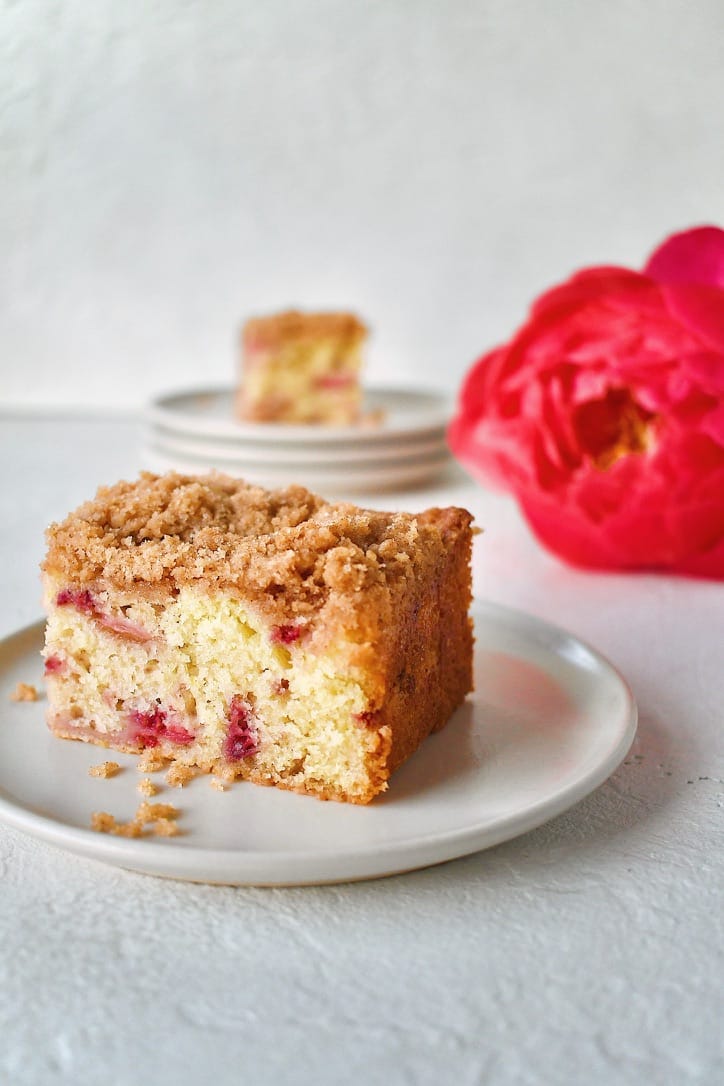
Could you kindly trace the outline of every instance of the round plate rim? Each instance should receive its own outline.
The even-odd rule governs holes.
[[[349,474],[352,480],[356,476],[371,472],[391,473],[415,467],[432,466],[449,461],[452,455],[446,445],[442,445],[426,453],[394,458],[359,460],[351,462],[340,462],[336,457],[332,460],[300,462],[294,459],[269,461],[255,458],[247,460],[241,455],[225,461],[229,468],[248,468],[275,474],[285,475],[295,469],[323,477]],[[210,465],[222,462],[220,458],[201,452],[178,452],[148,437],[144,447],[149,452],[171,460],[175,458],[182,462],[192,463],[198,461],[201,470],[209,469]]]
[[[152,423],[179,432],[213,438],[221,437],[242,443],[308,445],[317,443],[326,447],[340,443],[373,444],[379,441],[392,441],[445,430],[454,410],[453,402],[439,390],[398,386],[370,385],[363,390],[365,396],[383,400],[387,397],[399,399],[409,410],[410,400],[428,401],[411,411],[426,412],[429,416],[421,423],[391,427],[384,424],[375,427],[351,426],[328,427],[240,422],[233,419],[205,419],[172,407],[169,401],[203,397],[233,397],[235,390],[232,386],[209,386],[168,391],[155,396],[146,408],[146,417]]]
[[[540,617],[506,605],[476,598],[470,613],[506,620],[576,646],[617,683],[624,697],[626,719],[605,757],[551,796],[541,798],[526,808],[468,826],[396,841],[377,843],[342,854],[334,851],[255,852],[241,849],[213,849],[190,846],[171,851],[169,841],[135,840],[98,834],[89,828],[71,826],[8,801],[0,788],[0,822],[72,853],[141,873],[183,881],[228,885],[277,887],[332,884],[386,877],[454,860],[495,846],[533,830],[570,809],[604,783],[624,759],[635,737],[639,712],[629,683],[607,657],[578,636]],[[11,632],[0,640],[0,658],[8,644],[42,630],[44,619]],[[219,867],[229,872],[218,878],[192,872],[195,862],[206,870]],[[273,869],[288,864],[290,877],[278,878],[264,869]],[[378,862],[403,851],[406,858],[402,863]],[[318,874],[303,873],[306,866],[315,867]],[[558,648],[548,647],[551,654],[560,655]],[[359,871],[369,859],[369,868]]]
[[[324,470],[304,465],[271,468],[251,462],[235,462],[221,465],[214,460],[193,462],[182,457],[169,455],[145,443],[141,448],[142,466],[152,472],[164,473],[172,470],[191,475],[203,475],[213,470],[220,470],[262,487],[276,488],[294,483],[325,494],[328,499],[334,496],[365,495],[390,492],[420,485],[438,477],[453,465],[453,460],[448,451],[438,456],[416,460],[409,464],[390,463],[383,468],[365,466],[350,474],[344,468]]]
[[[332,456],[335,463],[349,468],[358,465],[398,463],[450,452],[443,430],[437,435],[389,443],[328,445],[316,446],[311,444],[295,446],[283,445],[280,449],[271,444],[237,443],[184,434],[151,424],[145,432],[146,443],[165,450],[169,455],[192,456],[229,463],[246,462],[287,466],[291,464],[316,467],[328,465]]]

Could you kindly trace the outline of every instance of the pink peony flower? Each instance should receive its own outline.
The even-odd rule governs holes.
[[[472,367],[462,387],[457,415],[449,429],[450,448],[475,477],[513,492],[540,541],[571,564],[592,568],[665,570],[724,579],[724,230],[705,226],[672,236],[655,251],[641,273],[614,267],[587,268],[541,296],[533,306],[529,318],[509,343],[486,354]]]

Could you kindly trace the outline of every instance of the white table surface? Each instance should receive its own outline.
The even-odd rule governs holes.
[[[475,593],[550,618],[595,645],[625,673],[640,704],[640,731],[629,758],[606,784],[564,816],[515,841],[446,865],[376,882],[305,889],[239,889],[165,882],[79,859],[0,826],[0,1083],[15,1084],[283,1083],[526,1084],[711,1083],[724,1081],[722,1029],[724,842],[724,584],[663,578],[588,575],[564,567],[534,544],[513,504],[454,474],[439,488],[379,498],[377,505],[414,509],[447,502],[468,505],[486,531],[475,543]],[[2,531],[0,637],[40,617],[38,572],[45,525],[91,495],[97,484],[136,474],[142,427],[133,419],[0,417],[0,492]]]

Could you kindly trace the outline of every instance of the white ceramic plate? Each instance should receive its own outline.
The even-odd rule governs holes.
[[[431,455],[447,454],[447,445],[444,431],[419,438],[414,435],[403,441],[352,444],[348,443],[317,445],[310,444],[290,446],[283,443],[278,446],[267,443],[256,444],[207,439],[197,435],[176,433],[151,424],[147,429],[147,439],[149,443],[171,455],[201,457],[221,464],[236,461],[273,465],[277,464],[288,468],[290,464],[329,468],[332,463],[350,466],[380,462],[399,462]]]
[[[289,425],[274,423],[243,423],[235,420],[233,410],[234,390],[229,388],[209,388],[171,393],[153,400],[147,412],[149,421],[153,424],[178,433],[193,434],[208,438],[277,446],[281,444],[313,446],[386,442],[442,431],[454,412],[448,398],[436,392],[411,389],[369,388],[364,391],[363,412],[384,412],[380,425],[337,427]]]
[[[162,473],[173,470],[189,474],[202,474],[214,469],[244,478],[248,482],[272,488],[296,484],[324,493],[327,497],[333,493],[356,494],[384,492],[431,482],[450,466],[451,460],[447,448],[430,455],[395,461],[374,461],[340,464],[332,453],[328,461],[316,464],[297,462],[291,456],[287,463],[267,463],[240,458],[221,461],[213,457],[183,455],[167,450],[165,446],[148,441],[142,450],[143,466],[152,471]]]
[[[429,738],[415,756],[394,775],[389,791],[368,807],[331,803],[240,782],[223,794],[210,788],[208,777],[198,777],[182,790],[164,787],[156,799],[179,806],[184,836],[133,840],[98,834],[88,829],[92,811],[105,809],[120,819],[131,818],[139,802],[135,758],[52,737],[43,723],[43,702],[12,704],[8,695],[18,681],[38,682],[43,627],[39,624],[0,641],[0,820],[77,854],[148,874],[197,881],[242,885],[301,885],[374,878],[438,863],[487,848],[536,827],[575,804],[603,782],[626,755],[635,734],[637,709],[626,683],[605,659],[570,635],[535,618],[491,604],[477,603],[474,608],[476,634],[475,693],[443,731]],[[88,768],[111,756],[123,765],[123,771],[110,781],[88,777]]]

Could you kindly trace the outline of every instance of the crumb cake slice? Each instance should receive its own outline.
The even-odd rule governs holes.
[[[431,509],[419,515],[381,513],[327,502],[299,487],[270,492],[220,474],[199,477],[143,474],[138,480],[100,489],[94,499],[48,530],[48,551],[43,567],[47,620],[45,658],[49,726],[55,734],[129,752],[150,750],[174,763],[338,800],[365,804],[386,787],[391,773],[432,732],[441,728],[472,687],[472,631],[469,617],[471,517],[463,508]]]
[[[348,425],[359,421],[361,405],[360,371],[362,363],[362,349],[368,330],[355,316],[345,313],[306,314],[290,311],[269,317],[250,319],[242,330],[241,382],[237,397],[237,415],[241,420],[295,424],[312,424]]]

